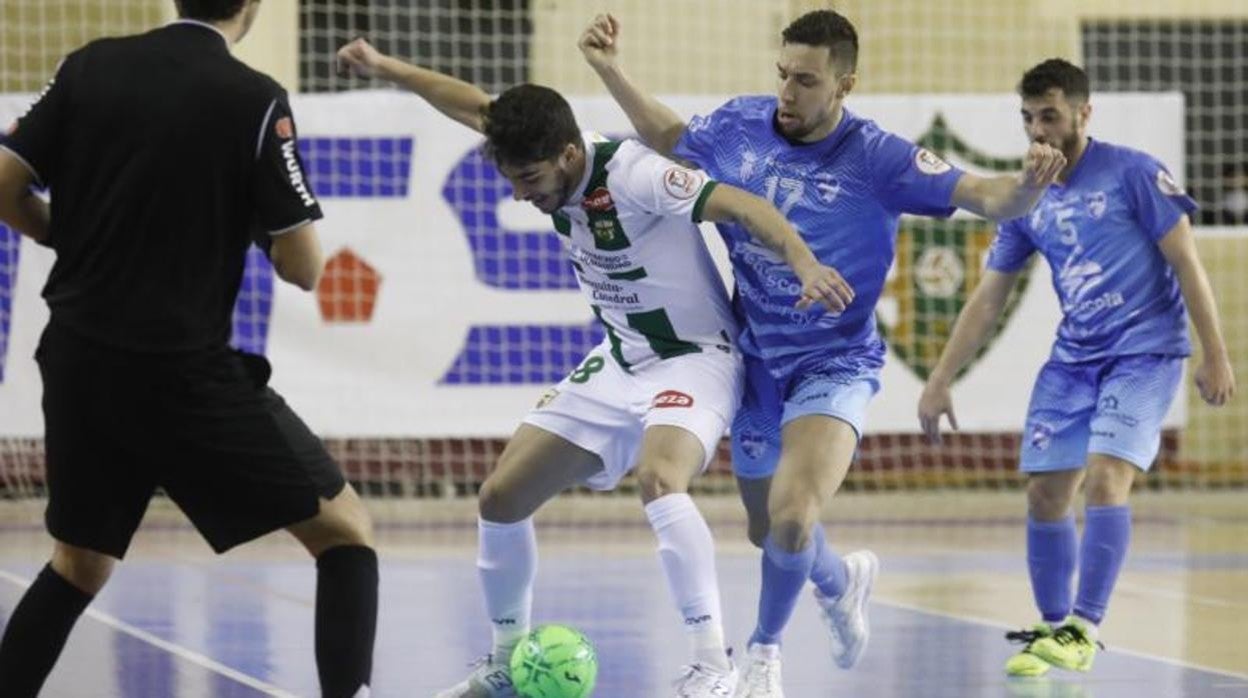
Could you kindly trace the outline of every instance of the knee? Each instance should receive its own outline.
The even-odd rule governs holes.
[[[94,596],[101,590],[108,580],[115,564],[114,558],[104,554],[58,542],[54,548],[51,564],[52,569],[59,575],[82,592]]]
[[[341,546],[374,547],[374,536],[371,518],[363,504],[349,484],[338,496],[331,500],[322,502],[319,513],[311,520],[293,526],[290,530],[304,545],[312,556],[316,557],[329,548]]]
[[[751,516],[748,523],[748,538],[753,545],[758,548],[763,548],[764,542],[770,531],[770,523],[769,518],[765,513],[760,517]]]
[[[1068,515],[1073,497],[1073,490],[1066,484],[1065,479],[1042,477],[1033,477],[1028,483],[1027,491],[1029,515],[1034,519],[1042,521],[1054,521],[1062,519]]]
[[[1134,467],[1128,464],[1116,465],[1100,466],[1095,465],[1089,469],[1085,490],[1086,503],[1090,506],[1121,506],[1127,504],[1134,478]]]
[[[817,517],[818,507],[815,502],[808,498],[786,500],[773,498],[769,505],[769,533],[774,543],[783,550],[794,552],[802,550],[809,542],[811,529]]]
[[[533,513],[524,506],[521,498],[515,495],[511,488],[488,477],[481,487],[478,497],[478,507],[480,517],[487,521],[498,523],[514,523],[522,520]]]
[[[643,501],[648,503],[669,494],[687,492],[689,482],[687,478],[682,474],[680,464],[666,459],[649,459],[639,464],[636,473]]]

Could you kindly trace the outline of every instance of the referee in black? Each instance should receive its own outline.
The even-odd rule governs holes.
[[[378,575],[370,521],[359,499],[318,439],[267,384],[268,362],[230,350],[231,315],[244,267],[245,252],[253,239],[266,248],[279,277],[307,291],[315,287],[324,263],[313,221],[322,217],[297,153],[293,119],[285,93],[276,82],[233,58],[228,47],[246,34],[259,9],[260,0],[176,0],[181,20],[139,36],[95,41],[67,56],[43,95],[0,143],[0,219],[57,254],[44,291],[51,315],[35,355],[43,378],[49,500],[45,520],[54,542],[53,555],[12,613],[0,644],[0,694],[7,698],[36,697],[75,623],[123,556],[156,488],[163,488],[217,553],[284,527],[317,559],[316,658],[324,697],[357,698],[368,696],[377,611]],[[32,185],[51,191],[51,209],[30,192]]]

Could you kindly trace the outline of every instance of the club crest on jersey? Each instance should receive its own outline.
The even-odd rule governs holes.
[[[603,243],[608,243],[614,240],[616,234],[614,221],[609,219],[591,220],[590,223],[595,238]]]
[[[582,208],[588,212],[603,213],[611,211],[615,209],[615,205],[608,189],[604,186],[600,186],[587,194],[582,201]]]
[[[274,127],[275,134],[281,139],[288,140],[292,138],[294,134],[293,123],[290,117],[282,117],[275,122]]]
[[[958,217],[945,220],[903,216],[898,230],[893,267],[888,273],[876,314],[877,329],[887,341],[893,354],[920,380],[926,380],[939,358],[941,349],[948,341],[956,318],[984,273],[984,262],[994,241],[996,230],[992,223],[971,217]],[[930,175],[953,169],[944,159],[956,156],[957,161],[992,172],[1017,172],[1023,168],[1022,158],[1000,158],[976,148],[949,128],[940,114],[936,114],[927,130],[915,142],[919,149],[913,154],[915,168]],[[1019,273],[1015,292],[1007,299],[1003,314],[1006,321],[996,327],[985,346],[968,365],[968,371],[999,336],[1017,308],[1030,280],[1033,264],[1028,263]],[[1052,218],[1042,202],[1034,211],[1033,225],[1040,217]],[[841,181],[842,187],[849,186],[849,181]]]
[[[702,175],[695,171],[680,167],[670,167],[664,175],[664,185],[667,192],[676,199],[686,199],[693,198],[700,190],[704,180]]]
[[[1163,169],[1159,169],[1156,178],[1156,184],[1159,190],[1164,194],[1168,196],[1177,196],[1184,195],[1184,190],[1179,186],[1168,172]]]
[[[931,151],[925,148],[920,148],[915,156],[915,163],[920,172],[930,175],[937,175],[950,171],[952,168],[948,163]]]
[[[1105,193],[1101,191],[1097,191],[1087,195],[1085,199],[1089,216],[1094,219],[1098,220],[1103,217],[1107,209],[1107,198]]]
[[[815,176],[815,186],[819,193],[821,200],[826,203],[832,203],[837,197],[841,190],[841,184],[836,178],[827,173],[821,172]]]
[[[693,406],[694,400],[691,395],[675,390],[667,390],[656,394],[652,401],[651,408],[688,408]]]

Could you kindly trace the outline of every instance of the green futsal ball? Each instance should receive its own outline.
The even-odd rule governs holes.
[[[588,639],[575,629],[561,625],[543,625],[533,630],[517,645],[510,658],[510,671],[515,690],[523,698],[587,698],[593,694],[598,667],[595,649]]]

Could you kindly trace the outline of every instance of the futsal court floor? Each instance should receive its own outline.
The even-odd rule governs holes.
[[[1163,495],[1137,499],[1133,547],[1101,635],[1107,646],[1088,675],[1054,671],[1044,679],[1007,680],[1001,666],[1014,650],[1002,633],[1034,621],[1022,547],[1021,495],[851,496],[829,518],[829,537],[841,551],[870,546],[881,557],[882,571],[871,606],[871,644],[859,665],[849,672],[835,669],[813,600],[806,594],[785,637],[784,685],[789,698],[836,696],[892,698],[1225,698],[1248,695],[1248,518],[1241,495]],[[77,627],[43,694],[49,698],[208,698],[318,695],[313,650],[314,567],[292,540],[281,533],[215,558],[177,514],[151,515],[128,557]],[[576,625],[593,640],[601,657],[597,696],[604,698],[666,698],[687,650],[639,506],[633,518],[604,519],[598,499],[587,507],[555,507],[538,517],[540,560],[534,619]],[[488,647],[488,633],[474,569],[475,530],[470,505],[442,502],[417,517],[377,515],[382,581],[373,693],[376,698],[427,698],[462,678],[470,662]],[[703,502],[719,542],[719,566],[728,638],[740,651],[753,622],[758,582],[758,556],[744,541],[744,527],[734,500]],[[49,543],[33,509],[0,525],[0,621],[4,620],[45,560]]]

